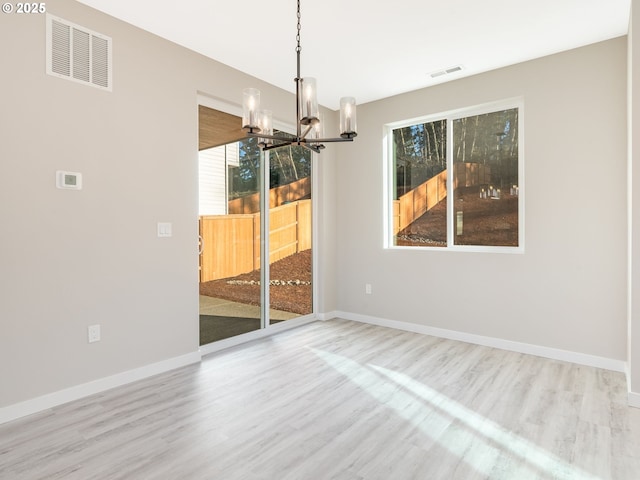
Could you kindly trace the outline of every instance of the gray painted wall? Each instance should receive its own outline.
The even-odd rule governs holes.
[[[400,321],[623,360],[626,355],[626,37],[617,39],[360,106],[358,113],[360,136],[341,164],[337,179],[339,248],[338,252],[339,311]],[[383,159],[382,134],[386,123],[520,96],[524,97],[525,211],[525,254],[515,254],[390,250],[383,249]],[[372,283],[373,295],[365,295],[365,283]],[[345,147],[339,153],[347,155]]]

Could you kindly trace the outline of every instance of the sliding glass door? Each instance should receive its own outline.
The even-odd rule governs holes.
[[[270,205],[269,212],[269,285],[270,323],[272,324],[312,313],[312,183],[311,170],[312,156],[310,150],[297,146],[287,146],[268,151],[268,159],[270,175],[269,186]]]
[[[262,165],[261,154],[254,139],[244,142],[235,142],[199,152],[200,184],[200,234],[201,244],[200,267],[200,345],[207,344],[262,328],[260,263],[261,221],[260,213]]]
[[[312,313],[312,267],[311,152],[303,148],[290,146],[261,152],[255,139],[243,139],[211,148],[201,148],[199,153],[200,201],[200,344],[203,345],[243,334]],[[261,232],[270,232],[263,236]]]

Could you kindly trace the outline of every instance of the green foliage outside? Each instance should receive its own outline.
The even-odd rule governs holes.
[[[454,162],[461,162],[485,164],[491,167],[492,181],[499,185],[518,184],[518,108],[461,118],[453,121],[453,143],[450,147]],[[447,119],[400,128],[393,130],[395,166],[396,199],[441,172],[447,168]]]
[[[253,194],[259,191],[261,150],[258,146],[258,140],[253,138],[239,142],[240,152],[239,167],[230,168],[229,175],[229,200]],[[311,174],[311,153],[303,147],[291,145],[270,150],[270,170],[269,174],[270,182],[270,189],[299,180]]]
[[[393,130],[396,183],[396,199],[446,169],[446,119],[433,122],[414,125]]]

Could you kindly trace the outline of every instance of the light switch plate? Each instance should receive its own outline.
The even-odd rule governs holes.
[[[172,224],[167,222],[158,222],[157,227],[157,236],[160,237],[171,237],[172,235]]]

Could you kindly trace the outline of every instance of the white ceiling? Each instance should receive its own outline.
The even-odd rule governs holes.
[[[317,77],[319,103],[337,110],[340,96],[355,96],[358,103],[364,103],[623,35],[627,34],[631,0],[396,0],[392,2],[369,0],[302,0],[302,76]],[[78,0],[85,4],[289,91],[294,91],[295,64],[296,2],[291,0]],[[434,79],[429,74],[458,65],[462,65],[463,71]]]

